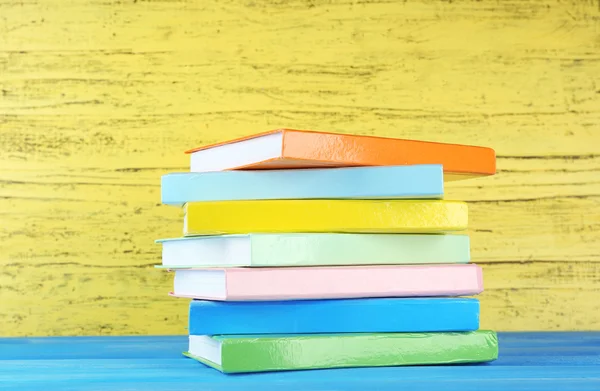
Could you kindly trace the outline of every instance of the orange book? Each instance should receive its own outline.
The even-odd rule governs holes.
[[[496,172],[495,150],[485,147],[391,138],[288,129],[278,129],[241,138],[201,147],[186,151],[191,157],[191,172],[202,172],[232,170],[242,170],[339,167],[358,166],[382,166],[428,164],[443,164],[445,181],[492,175]]]

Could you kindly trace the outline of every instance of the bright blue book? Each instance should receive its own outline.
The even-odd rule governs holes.
[[[479,329],[479,300],[471,298],[376,298],[370,299],[317,300],[256,302],[223,302],[196,300],[191,301],[189,315],[189,335],[267,334],[343,333],[419,332],[472,331]]]
[[[413,165],[406,166],[350,167],[341,168],[231,171],[196,173],[173,173],[162,176],[161,185],[162,204],[180,205],[189,202],[247,200],[292,199],[432,199],[443,198],[444,188],[443,169],[442,165]]]

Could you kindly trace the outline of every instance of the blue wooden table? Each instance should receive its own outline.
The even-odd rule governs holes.
[[[600,390],[600,332],[578,333],[500,333],[500,358],[493,363],[478,365],[344,369],[233,375],[224,375],[197,362],[180,356],[187,346],[187,336],[161,337],[102,337],[0,338],[0,389],[23,391],[28,390],[52,391],[57,390],[142,390],[146,391],[165,390],[181,391],[190,390],[239,390],[243,391],[344,390],[441,390],[445,391],[486,390]]]

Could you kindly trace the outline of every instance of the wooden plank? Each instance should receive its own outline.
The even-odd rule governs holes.
[[[182,357],[181,353],[188,345],[187,335],[170,335],[168,336],[113,336],[43,337],[28,337],[22,338],[0,337],[0,358],[1,362],[28,360],[69,360],[84,359],[88,360],[103,359],[143,359],[148,362],[157,359],[174,362]],[[548,364],[550,356],[566,358],[576,355],[580,360],[576,365],[584,365],[586,360],[594,358],[599,359],[597,350],[600,344],[600,333],[592,331],[585,332],[498,332],[498,338],[501,349],[500,359],[492,365],[506,365],[508,358],[521,359],[538,356],[535,366],[542,366]],[[196,361],[188,360],[191,364],[196,365]],[[511,365],[518,363],[511,360]],[[70,349],[63,349],[67,345]],[[127,346],[126,351],[122,346]]]
[[[37,268],[6,266],[0,273],[0,296],[3,310],[0,314],[0,335],[88,335],[185,334],[187,330],[188,300],[175,300],[167,295],[172,285],[172,276],[151,267],[115,267],[111,268],[87,267],[67,264],[58,266],[50,264]]]
[[[588,330],[600,322],[600,305],[589,299],[600,294],[600,271],[598,263],[571,262],[553,263],[532,262],[523,264],[499,263],[484,264],[484,292],[478,297],[481,301],[481,327],[494,329],[514,331],[523,330]]]
[[[0,253],[4,264],[39,266],[55,263],[73,263],[85,265],[111,266],[146,265],[159,263],[161,247],[154,243],[155,239],[181,236],[183,227],[183,211],[179,208],[160,205],[159,186],[148,183],[140,186],[133,184],[93,184],[86,178],[71,179],[67,177],[45,185],[41,182],[9,183],[0,188],[0,208],[5,228],[0,234]],[[469,203],[469,231],[473,262],[492,262],[569,261],[600,262],[600,240],[597,240],[600,229],[600,196],[572,196],[523,199],[519,198],[505,201],[473,201]],[[521,196],[515,187],[513,194]]]
[[[498,173],[494,176],[469,180],[450,182],[445,184],[445,198],[477,202],[482,201],[509,201],[534,199],[600,195],[600,181],[596,180],[600,173],[600,156],[583,156],[514,158],[498,157]],[[72,196],[76,194],[84,200],[94,197],[93,190],[88,195],[83,187],[104,186],[115,188],[122,187],[126,190],[138,186],[158,189],[160,185],[160,176],[168,173],[189,171],[189,157],[179,151],[173,152],[173,156],[179,156],[178,165],[159,167],[137,167],[126,165],[114,168],[100,167],[85,167],[78,164],[48,167],[47,159],[41,158],[39,162],[7,163],[0,175],[0,196],[20,197],[31,187],[43,194],[52,189],[61,196]],[[101,165],[104,159],[95,158]],[[105,200],[112,199],[106,194]],[[144,198],[155,197],[153,194]],[[15,149],[21,144],[17,142]]]
[[[32,121],[38,126],[57,129],[40,140],[43,146],[56,141],[65,149],[83,148],[80,158],[97,144],[80,142],[81,129],[89,126],[110,152],[138,149],[142,152],[153,143],[145,140],[140,149],[135,128],[150,140],[170,139],[167,147],[216,141],[290,123],[299,127],[494,145],[500,154],[529,155],[593,153],[600,96],[597,92],[599,60],[594,47],[596,9],[592,3],[526,2],[439,4],[423,2],[407,5],[375,2],[356,6],[317,1],[304,10],[294,3],[278,5],[276,24],[262,6],[233,3],[223,8],[218,2],[205,2],[202,8],[183,3],[112,4],[103,2],[74,1],[69,15],[49,6],[41,15],[39,8],[31,4],[15,7],[5,5],[3,96],[0,109],[5,115],[17,115],[16,121]],[[260,42],[260,48],[239,39],[240,31]],[[280,53],[288,49],[294,42],[293,61]],[[314,14],[311,26],[297,23]],[[146,154],[144,161],[151,163],[156,155]],[[299,32],[311,39],[298,40]],[[234,110],[229,97],[235,97]]]
[[[6,168],[49,168],[49,163],[56,167],[92,169],[154,168],[159,167],[170,168],[183,167],[189,164],[189,157],[182,152],[192,147],[277,128],[286,125],[298,128],[333,131],[344,133],[373,135],[492,146],[499,156],[499,169],[503,163],[522,170],[536,158],[542,162],[554,165],[554,160],[562,159],[571,164],[571,168],[582,170],[598,167],[598,154],[594,147],[598,139],[594,126],[600,122],[600,113],[570,113],[547,117],[532,113],[485,120],[477,114],[473,119],[469,113],[457,121],[438,115],[421,115],[403,114],[386,119],[376,113],[359,109],[334,109],[325,112],[295,109],[285,110],[248,110],[205,113],[160,114],[150,108],[140,108],[136,114],[119,116],[108,113],[91,115],[74,113],[50,115],[12,115],[0,113],[0,127],[2,166]],[[123,102],[138,100],[134,97],[123,97]],[[525,159],[519,162],[507,162],[504,156],[511,160]]]
[[[86,266],[74,262],[65,264],[49,263],[33,268],[25,264],[5,265],[0,273],[0,294],[3,310],[0,314],[0,335],[79,335],[187,334],[187,300],[168,297],[166,293],[172,289],[172,274],[151,267],[113,266]],[[478,297],[482,302],[481,328],[504,330],[585,330],[600,322],[600,302],[588,299],[600,293],[600,263],[582,262],[532,262],[520,265],[509,263],[483,264],[485,292]]]
[[[42,381],[46,390],[126,390],[141,389],[155,391],[193,391],[201,387],[215,391],[252,390],[278,390],[282,388],[297,391],[308,389],[318,391],[335,390],[358,391],[372,386],[379,390],[396,390],[400,387],[416,390],[438,389],[442,388],[453,391],[484,389],[494,391],[502,391],[508,387],[515,390],[540,391],[555,387],[568,391],[573,390],[596,391],[600,381],[597,374],[598,365],[562,366],[443,366],[380,368],[358,368],[350,370],[339,369],[315,372],[311,371],[291,372],[283,374],[272,373],[232,376],[223,376],[199,365],[181,361],[185,358],[177,360],[132,360],[127,364],[121,359],[103,360],[7,361],[5,371],[0,372],[0,379],[14,389],[36,389]],[[26,372],[26,367],[35,367],[35,371]]]

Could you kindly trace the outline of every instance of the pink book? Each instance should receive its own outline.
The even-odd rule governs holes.
[[[444,265],[359,266],[317,267],[255,268],[195,268],[175,270],[174,289],[171,296],[224,301],[253,301],[383,297],[446,296],[474,295],[483,292],[482,269],[474,264],[450,264]]]

